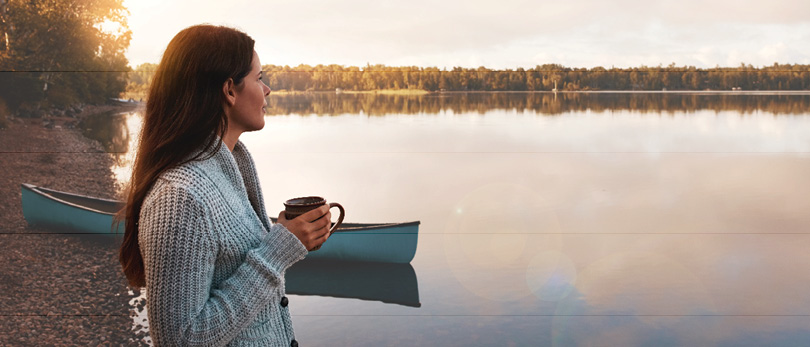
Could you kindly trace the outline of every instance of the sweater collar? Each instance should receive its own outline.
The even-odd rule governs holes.
[[[262,192],[259,182],[255,164],[250,153],[245,145],[241,141],[237,141],[232,152],[224,142],[219,143],[219,147],[212,158],[218,167],[225,175],[232,188],[240,197],[240,201],[248,201],[253,210],[266,229],[268,231],[271,224],[268,219],[264,204]]]

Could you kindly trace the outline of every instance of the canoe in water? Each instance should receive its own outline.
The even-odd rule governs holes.
[[[23,213],[28,225],[39,226],[62,233],[117,235],[123,235],[124,229],[123,222],[114,229],[112,216],[123,207],[123,202],[57,191],[25,183],[21,185]],[[379,223],[373,224],[343,223],[323,245],[319,250],[310,252],[307,258],[318,259],[335,259],[349,261],[400,263],[410,263],[416,253],[419,221],[401,223]]]
[[[410,263],[416,253],[419,221],[414,222],[369,224],[344,223],[332,234],[319,250],[310,252],[306,257],[310,259],[337,259],[350,261],[398,263]],[[277,218],[271,218],[274,223]]]

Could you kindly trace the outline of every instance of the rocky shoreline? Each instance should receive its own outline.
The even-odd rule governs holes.
[[[96,141],[84,137],[76,127],[80,120],[93,114],[118,110],[125,111],[134,105],[118,104],[85,107],[73,117],[21,118],[8,119],[5,129],[0,129],[0,243],[0,334],[0,345],[147,345],[146,333],[135,330],[132,303],[141,294],[128,288],[117,259],[117,253],[120,239],[61,234],[29,227],[22,214],[20,184],[27,183],[70,192],[107,198],[117,198],[114,178],[110,169],[115,159]]]

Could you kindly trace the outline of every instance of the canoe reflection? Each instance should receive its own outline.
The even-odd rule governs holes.
[[[417,279],[414,269],[410,264],[383,263],[344,261],[316,259],[305,259],[295,264],[286,271],[286,290],[288,294],[326,296],[344,298],[352,298],[396,304],[413,307],[420,307]]]

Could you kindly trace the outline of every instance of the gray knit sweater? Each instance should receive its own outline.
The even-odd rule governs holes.
[[[273,224],[268,220],[253,160],[243,144],[238,141],[232,153],[223,142],[212,158],[202,161],[194,161],[166,171],[159,178],[144,200],[140,216],[138,239],[145,266],[148,319],[150,334],[155,345],[248,346],[290,346],[294,333],[285,295],[284,273],[288,267],[305,257],[307,250],[295,236],[280,224]]]

